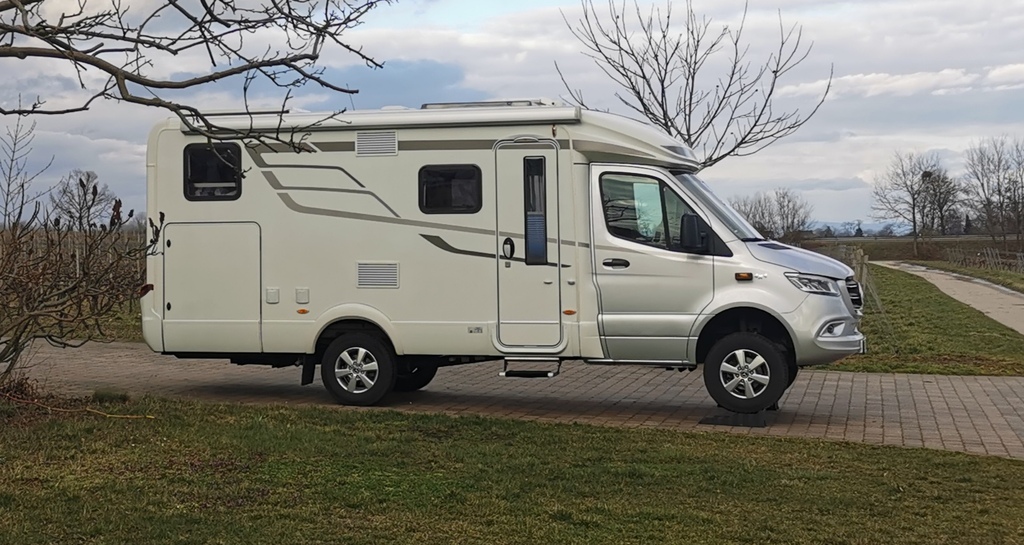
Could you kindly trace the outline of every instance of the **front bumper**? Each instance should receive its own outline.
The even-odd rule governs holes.
[[[859,330],[861,315],[859,311],[852,313],[843,298],[817,295],[808,297],[795,311],[784,316],[794,334],[794,344],[797,366],[821,365],[834,362],[849,356],[866,352],[866,338]],[[831,325],[832,333],[828,333]]]

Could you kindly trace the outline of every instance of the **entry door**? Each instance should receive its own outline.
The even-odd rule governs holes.
[[[645,169],[626,167],[593,167],[591,189],[594,242],[593,247],[595,274],[600,300],[599,324],[607,357],[617,360],[660,361],[684,361],[686,357],[690,332],[697,318],[714,297],[713,256],[688,253],[681,249],[680,223],[683,215],[696,213],[694,208],[657,174]]]
[[[211,224],[173,224],[166,226],[164,233],[164,308],[163,331],[165,352],[214,353],[258,353],[262,351],[260,331],[261,305],[260,229],[256,223],[215,223]]]
[[[561,263],[558,221],[559,201],[557,171],[557,149],[554,144],[539,143],[521,144],[499,144],[496,153],[497,191],[497,214],[498,342],[505,347],[551,347],[560,344],[562,337],[560,290]]]

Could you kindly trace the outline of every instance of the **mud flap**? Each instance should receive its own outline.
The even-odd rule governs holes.
[[[315,356],[311,355],[307,355],[302,358],[302,370],[301,385],[305,386],[312,383],[314,381],[317,364]]]

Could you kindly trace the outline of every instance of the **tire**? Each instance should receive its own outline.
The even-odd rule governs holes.
[[[788,359],[787,364],[788,374],[787,389],[792,386],[796,379],[798,374],[799,368],[796,364],[792,359]]]
[[[409,372],[398,373],[393,391],[402,392],[410,392],[420,390],[429,384],[436,375],[438,368],[436,364],[428,362],[421,362],[417,363],[410,363],[405,366]]]
[[[377,404],[393,389],[397,377],[396,358],[390,346],[378,336],[364,333],[349,333],[336,338],[325,351],[321,363],[321,376],[326,389],[340,405],[369,406]]]
[[[737,413],[757,413],[776,405],[790,384],[787,360],[775,345],[764,337],[751,333],[735,333],[722,338],[711,348],[704,364],[704,379],[706,388],[713,399],[722,407]]]

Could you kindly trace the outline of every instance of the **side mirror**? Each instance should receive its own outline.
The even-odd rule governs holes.
[[[693,214],[686,214],[682,216],[680,224],[680,238],[683,251],[697,252],[706,251],[707,247],[707,238],[706,234],[701,232],[699,218]]]

